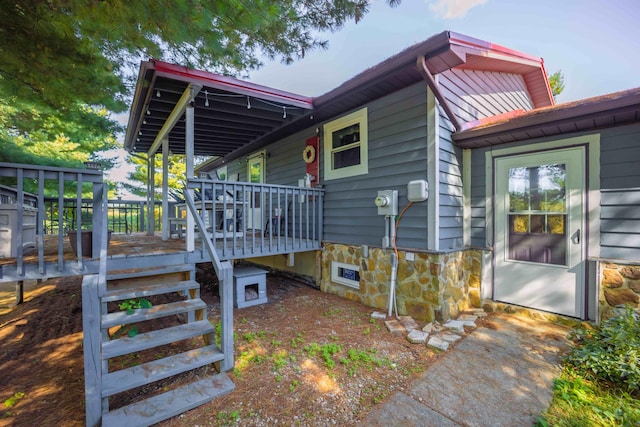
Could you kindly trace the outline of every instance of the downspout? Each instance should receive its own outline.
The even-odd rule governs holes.
[[[417,59],[417,67],[427,84],[442,107],[449,120],[453,125],[456,131],[460,131],[461,127],[459,122],[453,111],[439,89],[428,67],[428,65],[424,56],[420,55]]]

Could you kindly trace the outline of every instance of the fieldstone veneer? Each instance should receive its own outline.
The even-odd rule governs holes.
[[[599,299],[600,319],[605,320],[616,314],[615,307],[628,304],[637,309],[640,307],[640,266],[634,265],[623,265],[604,262],[600,264],[600,292]]]
[[[442,322],[457,316],[459,312],[468,309],[481,307],[481,251],[472,249],[446,253],[433,253],[411,252],[415,257],[411,262],[406,259],[407,252],[399,250],[399,261],[396,284],[397,306],[399,315],[409,315],[415,319],[429,322],[435,320]],[[342,296],[385,311],[388,303],[391,274],[390,256],[392,249],[369,248],[368,258],[361,257],[361,247],[336,244],[326,244],[322,251],[322,276],[321,287],[322,291]],[[331,261],[359,266],[360,282],[359,289],[351,288],[331,281]]]

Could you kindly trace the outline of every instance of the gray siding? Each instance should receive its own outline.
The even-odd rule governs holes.
[[[378,215],[374,202],[378,190],[399,190],[399,205],[401,210],[407,203],[407,183],[412,180],[426,179],[427,151],[426,84],[419,83],[368,104],[368,174],[326,181],[323,176],[322,135],[320,139],[320,182],[326,190],[324,201],[324,240],[347,244],[380,246],[384,232],[384,217]],[[320,124],[267,146],[266,173],[267,184],[297,185],[298,180],[304,176],[306,170],[302,154],[307,139],[315,135],[316,126],[322,128]],[[400,224],[397,240],[398,246],[427,249],[427,203],[416,203],[405,213]],[[246,161],[237,161],[227,166],[229,174],[240,172],[240,180],[246,180]]]
[[[462,123],[493,116],[499,114],[520,109],[529,110],[533,108],[533,104],[528,94],[524,80],[521,75],[486,71],[452,69],[439,74],[439,85],[444,96],[451,106],[455,114]]]
[[[640,261],[640,125],[629,125],[601,130],[600,180],[601,194],[601,210],[600,257],[607,258]],[[472,245],[484,246],[486,238],[485,233],[486,198],[485,177],[485,154],[488,149],[477,149],[472,151],[471,190],[472,221],[471,225]],[[585,133],[574,133],[560,137],[530,140],[527,144],[543,142],[583,135]],[[521,146],[526,144],[520,143],[503,146]]]
[[[602,134],[601,149],[601,257],[632,260],[640,260],[640,125],[633,125],[605,130]]]
[[[451,125],[445,114],[439,108],[439,182],[438,195],[440,204],[439,213],[439,248],[442,250],[460,248],[464,246],[463,237],[464,230],[463,223],[463,208],[464,202],[462,176],[462,151],[453,145],[451,135]]]
[[[477,247],[483,247],[490,246],[491,242],[487,242],[486,235],[486,216],[487,212],[486,205],[486,190],[485,177],[486,173],[485,164],[485,150],[472,150],[471,155],[471,202],[471,222],[470,227],[471,241],[471,245]]]
[[[384,234],[384,217],[377,215],[377,209],[373,203],[378,190],[398,190],[400,210],[407,204],[407,183],[412,180],[426,179],[427,151],[426,84],[419,83],[368,104],[368,174],[326,181],[324,228],[326,240],[340,243],[380,245]],[[397,240],[398,246],[426,249],[427,241],[427,203],[417,203],[407,210],[400,223]]]

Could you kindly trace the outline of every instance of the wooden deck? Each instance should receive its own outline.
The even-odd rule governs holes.
[[[185,238],[174,238],[163,241],[160,234],[149,236],[145,233],[119,234],[113,233],[107,250],[109,270],[116,270],[120,264],[132,264],[150,266],[154,263],[153,259],[162,256],[175,255],[173,262],[180,257],[184,263],[210,262],[211,260],[200,239],[196,239],[194,252],[187,252]],[[251,231],[240,235],[230,233],[214,241],[217,253],[221,261],[309,251],[320,249],[320,242],[316,241],[269,234],[258,231]],[[42,277],[56,277],[96,273],[99,259],[83,257],[81,266],[78,260],[78,256],[73,254],[68,237],[63,238],[63,258],[64,268],[59,268],[58,241],[56,235],[45,235],[43,248],[46,273]],[[36,249],[24,254],[23,259],[26,275],[17,274],[17,258],[0,258],[0,282],[9,281],[40,278],[36,272],[38,268],[38,253]]]

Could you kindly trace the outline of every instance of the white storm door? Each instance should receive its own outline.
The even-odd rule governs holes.
[[[262,230],[263,226],[262,207],[264,198],[262,194],[257,192],[255,192],[246,196],[249,201],[248,212],[248,218],[247,229]],[[251,183],[264,183],[265,179],[265,152],[261,152],[248,157],[247,172],[247,181]]]
[[[583,317],[585,292],[585,223],[584,212],[585,190],[585,153],[582,147],[501,158],[495,159],[495,239],[494,300],[579,318]]]

